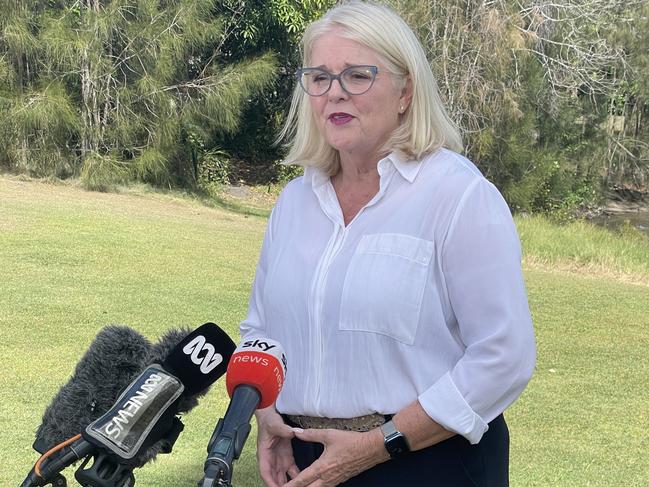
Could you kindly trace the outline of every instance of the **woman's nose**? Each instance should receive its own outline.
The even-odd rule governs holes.
[[[342,87],[341,83],[339,79],[334,79],[328,92],[328,96],[330,101],[337,101],[343,99],[347,99],[349,95]]]

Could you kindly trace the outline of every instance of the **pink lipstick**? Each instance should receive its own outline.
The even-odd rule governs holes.
[[[328,118],[328,119],[332,124],[337,125],[343,125],[351,121],[354,117],[351,115],[347,113],[341,112],[335,112],[337,113],[332,113]]]

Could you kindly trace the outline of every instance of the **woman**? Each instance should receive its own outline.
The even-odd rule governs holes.
[[[534,368],[534,337],[520,265],[520,246],[510,212],[496,188],[462,155],[459,134],[444,112],[424,51],[404,21],[387,7],[360,2],[339,5],[308,27],[303,38],[303,62],[284,135],[292,138],[287,162],[305,165],[305,175],[286,185],[271,215],[260,256],[247,319],[240,325],[244,338],[268,336],[284,345],[289,366],[285,386],[274,406],[257,412],[259,470],[266,486],[379,486],[383,485],[502,486],[508,483],[508,431],[501,413],[521,394]]]

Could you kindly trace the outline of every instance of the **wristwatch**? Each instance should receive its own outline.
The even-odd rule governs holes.
[[[397,430],[392,420],[390,420],[380,426],[381,431],[384,437],[384,444],[387,451],[393,459],[397,458],[410,451],[410,447],[406,438],[402,433]]]

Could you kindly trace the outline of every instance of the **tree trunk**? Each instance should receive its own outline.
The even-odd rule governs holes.
[[[83,129],[81,145],[82,159],[85,159],[89,154],[98,152],[101,137],[100,133],[101,129],[101,117],[98,99],[96,73],[94,73],[90,54],[94,40],[93,38],[85,48],[82,55],[81,70],[82,111]],[[87,10],[90,10],[96,13],[100,12],[100,4],[99,0],[87,0],[85,5]],[[91,32],[94,30],[91,25],[86,26]]]

